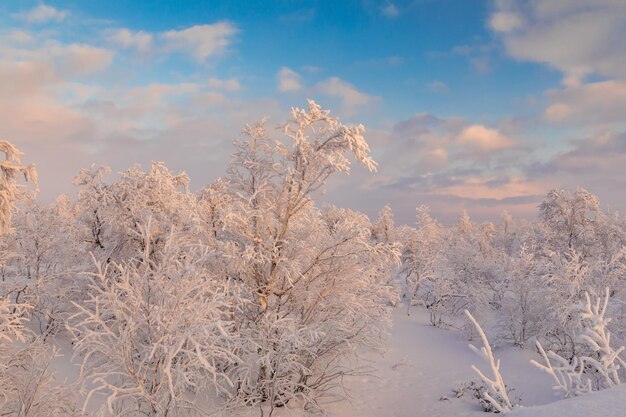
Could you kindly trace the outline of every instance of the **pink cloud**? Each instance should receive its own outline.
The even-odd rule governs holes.
[[[511,139],[494,129],[488,128],[482,125],[471,125],[461,131],[458,137],[458,141],[461,145],[465,145],[480,152],[490,152],[515,147],[516,143]]]
[[[550,91],[547,95],[551,103],[546,109],[544,115],[545,119],[550,122],[581,126],[590,125],[605,125],[615,123],[622,123],[626,118],[626,81],[613,80],[586,84],[575,87],[570,87],[563,89]]]

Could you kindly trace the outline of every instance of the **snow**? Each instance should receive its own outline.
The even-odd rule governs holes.
[[[456,398],[453,391],[463,383],[479,379],[469,366],[481,363],[481,359],[469,349],[467,340],[457,330],[444,330],[430,325],[428,312],[421,308],[414,308],[410,316],[406,316],[406,307],[398,306],[393,313],[394,326],[389,341],[389,348],[384,354],[368,353],[360,364],[371,368],[370,376],[346,377],[344,386],[350,399],[328,405],[327,417],[484,417],[488,415],[484,413],[475,398],[468,392],[461,398]],[[522,397],[522,407],[508,414],[515,417],[617,417],[626,416],[626,384],[614,388],[567,400],[559,400],[559,394],[553,390],[550,377],[529,364],[531,359],[539,360],[539,356],[530,351],[508,346],[494,348],[494,355],[501,360],[501,369],[505,382],[513,389],[512,398]],[[64,356],[57,359],[54,365],[62,379],[71,382],[78,377],[79,366],[70,362],[71,346],[57,339],[56,343],[61,343]],[[303,415],[295,403],[274,413],[278,417],[299,417]],[[94,410],[103,399],[95,400],[89,409]],[[248,416],[257,416],[259,409],[249,410]]]
[[[508,415],[512,417],[621,417],[626,416],[626,383],[618,386],[569,399],[557,401],[543,406],[533,407],[526,407],[516,410]]]
[[[468,348],[468,343],[458,331],[438,329],[430,325],[428,313],[420,308],[414,309],[408,318],[404,308],[398,307],[394,312],[394,325],[390,340],[389,350],[383,355],[369,355],[370,364],[377,372],[369,377],[354,377],[346,379],[346,388],[351,396],[350,401],[332,404],[327,413],[331,417],[459,417],[486,416],[476,400],[468,393],[458,400],[452,391],[464,382],[479,379],[470,368],[471,364],[481,364],[481,359]],[[531,359],[537,360],[538,356],[533,352],[509,346],[494,348],[494,355],[501,360],[501,369],[505,382],[514,389],[511,397],[522,399],[522,406],[507,415],[518,417],[617,417],[626,416],[626,384],[573,399],[559,400],[559,394],[552,389],[552,382],[547,374],[540,372],[529,363]],[[292,412],[288,411],[279,416],[292,416]]]
[[[382,355],[368,354],[369,364],[376,372],[368,377],[346,377],[345,386],[351,397],[350,401],[329,405],[328,414],[333,417],[407,417],[486,416],[476,399],[468,392],[458,400],[452,390],[457,388],[463,383],[479,379],[469,366],[482,360],[469,349],[467,342],[457,330],[443,330],[430,325],[428,312],[420,308],[413,309],[410,317],[406,316],[406,307],[398,307],[394,312],[394,323],[388,351]],[[524,404],[546,404],[558,398],[552,394],[551,381],[547,375],[537,371],[530,363],[530,359],[538,357],[534,353],[510,347],[494,350],[494,355],[501,360],[501,369],[506,383],[515,388],[513,397],[521,396]]]

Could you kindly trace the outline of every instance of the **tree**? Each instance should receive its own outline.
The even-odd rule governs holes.
[[[349,173],[351,155],[373,172],[376,165],[369,155],[369,148],[363,136],[363,126],[345,126],[310,100],[308,109],[292,109],[292,119],[282,128],[283,140],[272,139],[264,122],[244,128],[244,140],[235,142],[236,151],[231,161],[226,180],[229,197],[220,201],[229,205],[222,218],[209,224],[223,224],[221,228],[210,227],[210,233],[215,235],[219,251],[225,254],[223,268],[227,278],[236,283],[241,311],[234,312],[236,330],[248,344],[238,356],[247,357],[246,362],[233,369],[232,378],[237,387],[230,401],[259,405],[268,404],[270,414],[275,407],[297,398],[315,407],[319,396],[353,370],[346,359],[354,356],[356,346],[378,347],[390,324],[386,305],[395,299],[395,292],[387,283],[389,268],[399,255],[394,245],[384,242],[374,243],[371,236],[372,225],[365,215],[332,207],[320,211],[313,201],[323,190],[328,178],[336,172]]]
[[[380,242],[393,243],[396,241],[396,237],[393,213],[392,209],[389,205],[385,205],[379,214],[377,219],[374,223],[372,229],[372,236],[376,242]]]
[[[33,200],[26,201],[20,206],[20,210],[14,218],[15,232],[5,238],[14,255],[7,265],[15,276],[15,284],[22,288],[16,298],[21,298],[32,307],[30,314],[32,323],[44,337],[54,334],[58,329],[63,327],[64,316],[69,312],[70,304],[68,300],[74,299],[77,288],[76,275],[80,269],[82,248],[76,246],[76,221],[71,204],[66,196],[60,196],[54,204],[45,206]]]
[[[586,349],[570,359],[566,359],[552,351],[545,352],[541,344],[537,341],[537,347],[544,360],[545,364],[541,364],[533,360],[532,364],[551,375],[556,384],[555,389],[561,390],[566,398],[583,394],[621,384],[626,376],[626,363],[620,354],[626,349],[622,346],[616,349],[611,346],[611,332],[606,328],[611,319],[605,318],[610,292],[607,286],[603,297],[592,298],[585,291],[585,302],[574,306],[575,314],[579,316],[581,323],[581,328],[576,337]]]
[[[5,233],[11,231],[11,222],[12,216],[16,208],[16,203],[24,197],[22,190],[22,186],[17,183],[16,177],[21,174],[27,182],[31,182],[37,191],[38,179],[34,165],[20,165],[20,158],[22,153],[10,143],[6,141],[0,140],[0,152],[4,153],[5,160],[0,162],[1,179],[0,180],[0,233]]]
[[[522,347],[532,338],[543,337],[548,328],[546,324],[546,311],[550,309],[549,300],[546,296],[545,264],[541,257],[537,256],[534,248],[523,245],[516,257],[511,258],[505,272],[508,276],[507,289],[503,298],[498,321],[499,332],[503,340],[511,342],[515,345]]]
[[[56,355],[56,350],[45,345],[43,340],[35,336],[27,326],[29,312],[33,311],[33,306],[18,296],[25,291],[19,277],[13,276],[0,282],[0,408],[3,416],[36,417],[44,414],[52,417],[63,416],[78,416],[75,410],[75,404],[69,391],[55,380],[49,368],[52,358]],[[4,238],[13,231],[11,222],[18,203],[28,198],[28,195],[16,181],[18,174],[23,174],[26,181],[31,181],[37,189],[37,175],[33,165],[26,166],[20,165],[20,152],[11,144],[5,141],[0,141],[0,149],[5,155],[5,160],[0,163],[0,234]]]
[[[539,207],[539,216],[541,220],[552,232],[550,242],[555,250],[575,249],[587,256],[592,249],[597,245],[596,234],[599,226],[603,221],[599,200],[596,196],[584,189],[578,188],[573,195],[564,190],[553,189],[549,192]]]
[[[105,394],[108,412],[115,416],[135,413],[156,417],[186,415],[197,412],[203,415],[209,413],[196,401],[214,392],[223,393],[234,387],[225,370],[241,359],[235,356],[237,338],[229,329],[233,324],[228,314],[234,308],[228,297],[230,290],[228,281],[214,279],[211,270],[214,255],[203,245],[189,241],[184,235],[171,233],[163,238],[161,254],[158,259],[154,259],[151,245],[158,230],[149,219],[138,226],[144,250],[141,256],[121,263],[98,264],[97,272],[91,276],[88,299],[81,304],[75,303],[77,312],[69,318],[67,327],[73,338],[75,358],[82,360],[81,373],[83,385],[88,391],[85,403],[86,408],[94,392]]]
[[[428,208],[422,205],[416,209],[417,215],[417,228],[406,234],[402,258],[402,266],[401,273],[405,275],[405,292],[409,297],[407,309],[408,315],[413,300],[414,300],[421,288],[422,283],[429,280],[434,281],[441,278],[437,273],[437,268],[441,268],[440,262],[442,261],[443,251],[443,229],[436,220],[431,217]],[[431,321],[437,322],[436,318],[431,316]]]
[[[163,163],[155,162],[147,172],[142,171],[139,165],[135,165],[121,174],[119,179],[110,183],[105,183],[104,178],[110,171],[107,167],[93,167],[81,170],[74,183],[80,188],[77,204],[78,216],[82,224],[79,240],[87,244],[86,253],[92,252],[98,260],[122,262],[137,256],[143,252],[142,242],[139,238],[139,225],[150,216],[155,233],[151,247],[153,251],[159,251],[162,239],[174,228],[182,229],[191,228],[190,223],[194,221],[194,207],[196,198],[188,189],[189,179],[185,173],[173,174]]]

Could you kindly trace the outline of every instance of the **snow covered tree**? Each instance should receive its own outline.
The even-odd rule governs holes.
[[[10,143],[6,141],[0,141],[0,152],[4,152],[5,160],[0,162],[0,236],[8,234],[12,232],[11,222],[17,203],[28,196],[22,191],[23,186],[17,183],[17,175],[23,174],[25,181],[31,181],[37,188],[37,174],[33,165],[20,165],[20,157],[22,153]],[[23,313],[31,307],[25,304],[20,306],[19,294],[23,290],[15,281],[15,277],[9,280],[3,279],[0,283],[0,344],[11,340],[11,336],[18,336],[23,335],[22,331],[24,319]],[[12,255],[6,253],[6,247],[1,256],[5,260]]]
[[[98,265],[97,272],[92,276],[87,300],[81,304],[74,303],[77,311],[68,321],[67,327],[73,338],[75,358],[82,360],[81,376],[86,392],[85,408],[95,392],[106,396],[106,407],[112,415],[135,413],[157,417],[192,415],[197,412],[204,416],[209,410],[203,410],[201,400],[212,393],[223,393],[235,387],[224,371],[239,360],[235,355],[237,340],[230,329],[233,325],[229,313],[241,307],[232,305],[227,296],[231,292],[229,281],[218,279],[212,275],[211,268],[215,255],[204,246],[191,242],[182,235],[172,233],[163,237],[161,257],[154,259],[151,246],[155,233],[161,233],[149,219],[144,223],[137,225],[144,246],[141,256],[119,264]]]
[[[15,280],[23,290],[22,298],[33,308],[30,312],[32,325],[42,334],[50,335],[63,326],[63,320],[70,306],[69,299],[73,299],[75,291],[79,290],[76,285],[76,275],[80,269],[82,252],[75,244],[76,230],[76,221],[71,204],[66,196],[60,196],[53,205],[44,206],[32,200],[21,205],[20,210],[14,220],[15,232],[7,237],[8,244],[15,255],[7,265],[15,276]]]
[[[552,351],[546,352],[538,341],[537,346],[546,364],[541,364],[535,361],[531,361],[535,366],[551,375],[556,383],[555,388],[563,392],[566,398],[605,388],[610,388],[623,382],[626,375],[626,361],[620,356],[625,349],[623,345],[616,349],[611,345],[611,332],[606,328],[611,319],[605,317],[609,300],[610,291],[607,286],[603,297],[597,297],[592,300],[589,293],[585,292],[585,302],[576,306],[576,314],[580,316],[581,324],[581,329],[576,337],[580,343],[584,345],[584,349],[577,355],[568,360]]]
[[[443,278],[438,273],[441,268],[440,262],[442,261],[444,240],[443,229],[436,220],[431,217],[428,208],[422,205],[417,208],[417,229],[412,229],[410,234],[406,233],[402,257],[402,267],[401,272],[405,277],[405,293],[408,298],[407,314],[409,313],[412,302],[418,295],[421,289],[421,284],[427,281],[435,281]],[[433,324],[437,323],[436,313],[432,318]],[[435,313],[431,308],[431,314]]]
[[[88,244],[88,251],[92,252],[97,259],[119,262],[130,259],[144,251],[139,236],[138,226],[149,215],[156,232],[151,249],[158,252],[160,245],[160,237],[165,236],[174,227],[180,229],[187,228],[193,219],[195,197],[188,189],[188,178],[185,173],[173,174],[163,163],[155,162],[147,172],[142,171],[139,165],[135,165],[121,174],[120,179],[107,184],[103,178],[111,171],[106,167],[93,167],[81,171],[75,179],[75,183],[79,188],[79,195],[77,203],[78,217],[82,224],[82,232],[79,240]]]
[[[11,230],[11,219],[16,207],[16,202],[24,198],[24,194],[22,191],[23,186],[16,181],[18,175],[23,175],[25,180],[34,184],[36,191],[38,183],[38,178],[34,165],[20,165],[20,158],[22,154],[14,145],[6,141],[0,140],[0,150],[4,155],[4,161],[0,161],[0,170],[1,174],[0,183],[0,233],[5,233]]]
[[[582,358],[585,362],[595,368],[600,377],[596,384],[597,389],[609,388],[622,383],[626,380],[626,361],[620,356],[626,347],[622,346],[616,349],[611,346],[611,333],[607,327],[611,320],[610,318],[605,318],[610,295],[610,289],[606,287],[603,298],[597,297],[593,302],[588,292],[585,292],[585,303],[580,313],[583,324],[583,332],[579,335],[579,339],[588,346],[592,353]]]
[[[0,367],[0,409],[3,416],[12,417],[39,417],[43,416],[56,417],[79,417],[84,416],[77,405],[77,398],[68,386],[60,384],[54,373],[51,364],[58,352],[56,347],[46,344],[40,337],[19,347],[14,345],[9,354],[4,353]]]
[[[0,412],[3,416],[28,417],[37,417],[43,415],[54,417],[79,415],[75,409],[75,403],[68,389],[57,382],[50,368],[50,364],[56,352],[54,348],[47,346],[41,338],[37,338],[27,326],[29,316],[34,309],[29,300],[22,297],[28,285],[23,282],[23,277],[15,274],[21,271],[12,270],[10,276],[3,279],[0,283]],[[11,144],[5,141],[0,141],[0,149],[5,155],[5,160],[0,162],[1,175],[0,180],[0,234],[6,244],[7,235],[13,232],[12,219],[18,203],[27,200],[29,196],[17,182],[17,176],[22,173],[25,179],[33,183],[37,188],[37,175],[33,165],[26,166],[20,165],[20,152]],[[5,245],[3,259],[16,257],[7,255]]]
[[[369,155],[369,148],[362,135],[364,127],[344,125],[310,100],[308,109],[292,109],[292,118],[282,129],[283,139],[272,139],[264,122],[244,128],[244,140],[235,142],[236,150],[228,170],[228,208],[218,222],[223,227],[211,229],[224,256],[226,276],[235,282],[242,300],[240,312],[235,312],[236,329],[248,345],[239,355],[247,359],[230,374],[237,387],[230,401],[251,404],[266,404],[271,409],[298,398],[311,407],[317,406],[318,396],[352,370],[346,359],[354,356],[357,346],[379,346],[390,324],[387,306],[397,295],[387,283],[389,268],[399,258],[395,246],[386,242],[374,243],[371,234],[372,226],[365,215],[332,207],[320,211],[313,201],[323,190],[327,179],[336,172],[349,173],[351,155],[373,172],[375,164]]]
[[[380,242],[393,243],[396,241],[394,220],[392,208],[387,204],[380,212],[377,219],[373,224],[372,231],[372,236],[376,242]]]
[[[580,253],[574,250],[568,250],[565,254],[553,253],[546,264],[547,270],[544,276],[545,296],[548,306],[544,315],[545,333],[543,338],[549,349],[567,358],[571,358],[580,354],[582,347],[576,336],[581,331],[581,321],[577,319],[576,308],[582,300],[586,291],[593,291],[594,294],[601,290],[590,287],[590,269],[589,264]]]
[[[559,251],[576,250],[587,256],[597,244],[596,235],[599,223],[603,222],[603,218],[598,197],[579,187],[573,195],[565,190],[555,189],[549,192],[539,207],[540,220],[553,232],[549,242],[554,249]]]
[[[550,306],[549,300],[546,296],[545,266],[541,258],[536,255],[535,249],[522,246],[518,255],[511,259],[505,273],[509,274],[507,289],[503,298],[498,321],[499,332],[502,339],[510,342],[523,348],[530,339],[543,336],[546,330],[546,312]]]
[[[0,235],[6,235],[12,232],[11,222],[18,202],[27,198],[27,193],[23,192],[23,186],[16,181],[19,174],[23,175],[25,180],[33,183],[36,190],[38,177],[34,165],[20,165],[20,157],[22,153],[13,145],[6,141],[0,141],[0,152],[4,153],[4,161],[0,161]],[[12,276],[10,280],[4,279],[0,282],[0,339],[7,338],[6,334],[13,334],[21,328],[23,319],[21,309],[28,309],[28,305],[20,306],[19,294],[24,291]],[[7,251],[5,246],[1,258],[4,262],[13,255]]]

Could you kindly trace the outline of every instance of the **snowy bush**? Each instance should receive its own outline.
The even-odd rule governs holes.
[[[229,281],[219,279],[212,274],[210,267],[213,255],[203,246],[194,244],[175,234],[164,237],[162,253],[158,260],[153,259],[151,243],[154,233],[161,233],[148,221],[138,227],[141,234],[137,237],[143,244],[143,255],[121,264],[97,265],[97,272],[92,276],[87,300],[82,305],[74,304],[78,312],[69,318],[67,327],[73,338],[75,357],[82,362],[81,375],[87,393],[85,407],[94,393],[105,394],[108,412],[121,409],[126,413],[135,412],[153,416],[182,415],[199,407],[197,400],[211,393],[222,393],[234,387],[225,370],[239,360],[235,354],[238,341],[232,330],[232,315],[241,307],[228,301],[231,290]]]
[[[32,315],[35,308],[29,295],[32,276],[20,276],[20,269],[8,268],[5,263],[0,289],[0,412],[3,416],[36,417],[44,415],[52,417],[71,416],[78,416],[75,400],[68,389],[55,380],[49,365],[58,351],[54,348],[47,345],[28,328],[28,318]],[[10,247],[7,242],[14,241],[12,221],[18,203],[30,197],[16,181],[17,174],[23,174],[25,179],[32,182],[37,188],[37,175],[33,165],[27,166],[20,165],[20,152],[11,144],[5,141],[0,141],[0,150],[5,154],[5,160],[0,162],[0,169],[2,173],[0,180],[0,234],[4,244],[2,257],[5,262],[13,262],[20,255],[8,252]]]
[[[507,388],[500,372],[500,360],[495,359],[488,339],[481,327],[469,311],[465,310],[465,314],[477,331],[481,338],[484,347],[479,349],[470,344],[470,348],[476,353],[483,358],[489,367],[493,377],[489,377],[478,368],[472,364],[472,369],[477,373],[485,385],[486,389],[479,392],[485,402],[491,405],[495,412],[507,412],[512,410],[516,405],[512,403],[509,397]]]
[[[504,273],[508,274],[507,287],[502,299],[498,322],[498,330],[500,339],[510,342],[523,348],[530,339],[543,336],[546,330],[546,312],[550,306],[546,295],[544,265],[541,258],[537,256],[533,248],[522,246],[516,257],[511,258]]]
[[[159,252],[163,238],[175,227],[180,230],[189,228],[193,220],[195,197],[188,189],[188,177],[185,173],[174,174],[161,163],[155,162],[147,172],[142,171],[139,165],[135,165],[121,174],[119,179],[110,183],[105,182],[105,176],[111,171],[106,167],[92,167],[81,171],[75,179],[75,184],[80,188],[77,203],[77,214],[80,224],[79,241],[87,245],[85,255],[91,252],[101,261],[108,261],[122,262],[137,256],[143,252],[142,242],[138,237],[138,227],[145,218],[150,217],[155,232],[153,238],[151,248],[154,252]]]
[[[555,388],[563,392],[566,398],[605,388],[610,388],[623,382],[626,374],[626,363],[620,355],[624,350],[624,345],[616,349],[611,346],[611,332],[606,328],[611,318],[605,318],[610,292],[607,286],[603,298],[598,297],[593,300],[585,291],[585,302],[582,306],[578,306],[578,314],[581,320],[582,329],[576,337],[585,349],[582,353],[568,360],[550,350],[547,354],[538,341],[537,346],[546,364],[540,364],[535,361],[531,361],[535,366],[551,375],[556,383]]]

